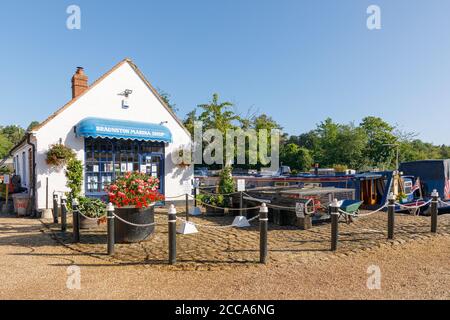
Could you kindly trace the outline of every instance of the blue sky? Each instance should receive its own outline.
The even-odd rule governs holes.
[[[83,66],[92,82],[125,57],[131,57],[155,87],[170,93],[181,117],[200,103],[208,102],[213,92],[218,92],[222,99],[234,102],[238,111],[245,115],[249,108],[272,116],[291,134],[299,134],[309,130],[328,116],[339,122],[359,121],[366,115],[379,116],[407,131],[418,132],[421,139],[438,144],[450,144],[450,135],[445,134],[450,116],[450,1],[442,0],[389,1],[379,0],[310,0],[270,0],[114,1],[60,1],[1,1],[0,12],[0,91],[2,98],[0,105],[0,125],[15,123],[26,127],[32,120],[41,121],[70,99],[70,79],[77,65]],[[80,5],[82,16],[81,30],[67,30],[66,25],[66,8],[72,4]],[[382,30],[369,31],[366,26],[367,8],[371,3],[381,7]]]

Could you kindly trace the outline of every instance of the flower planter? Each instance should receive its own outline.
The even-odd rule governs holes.
[[[209,216],[224,216],[225,214],[225,210],[221,208],[215,208],[206,206],[206,215]]]
[[[101,222],[100,220],[88,219],[81,215],[80,216],[80,229],[94,229],[98,227]]]
[[[154,234],[155,226],[154,225],[150,226],[140,227],[130,225],[123,222],[116,218],[114,219],[115,241],[117,243],[134,243],[142,241],[149,237],[153,232]],[[149,224],[154,222],[154,205],[146,208],[124,207],[115,209],[115,214],[121,218],[125,220],[134,224]]]

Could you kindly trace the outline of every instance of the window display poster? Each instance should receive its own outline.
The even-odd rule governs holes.
[[[121,172],[126,172],[127,170],[127,164],[125,163],[121,163]]]
[[[93,172],[99,172],[99,165],[93,165]]]
[[[133,164],[134,163],[131,162],[127,163],[127,170],[128,172],[132,172],[133,170]]]
[[[146,173],[146,167],[147,169],[146,165],[141,165],[140,168],[140,172],[142,173]]]

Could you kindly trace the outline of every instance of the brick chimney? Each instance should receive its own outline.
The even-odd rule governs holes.
[[[72,99],[73,99],[77,97],[87,90],[88,86],[88,78],[84,73],[84,69],[81,67],[77,67],[77,69],[75,73],[72,78]]]

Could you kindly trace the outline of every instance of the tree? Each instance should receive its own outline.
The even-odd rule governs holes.
[[[282,147],[280,154],[280,160],[283,165],[289,166],[292,170],[301,171],[308,171],[312,167],[313,163],[313,159],[308,149],[304,148],[292,143],[291,143]]]
[[[1,133],[0,134],[0,160],[7,156],[10,150],[13,146],[12,142],[10,141],[9,140],[7,136]]]
[[[32,121],[27,128],[27,130],[25,131],[29,132],[35,127],[39,125],[40,123],[37,121]]]
[[[178,108],[176,108],[176,104],[175,104],[170,101],[171,95],[163,90],[159,88],[157,88],[158,93],[159,95],[165,103],[172,111],[176,113],[178,110]]]
[[[392,164],[395,152],[395,148],[391,147],[386,144],[392,144],[394,145],[398,143],[398,139],[394,133],[395,127],[390,125],[382,119],[377,117],[370,116],[364,118],[359,126],[363,129],[367,136],[367,145],[364,152],[369,165],[376,166],[387,164]]]
[[[227,101],[223,102],[219,102],[219,97],[217,93],[214,93],[211,101],[206,104],[201,104],[197,106],[202,110],[203,110],[199,117],[199,121],[203,121],[204,129],[216,129],[225,135],[227,129],[233,129],[237,128],[235,121],[239,121],[240,117],[234,113],[234,111],[230,108],[234,106],[233,103]]]
[[[1,127],[0,133],[1,133],[6,136],[7,139],[14,145],[18,144],[22,139],[24,137],[25,131],[24,129],[19,126],[15,125],[9,125],[2,128]]]
[[[195,109],[188,113],[183,121],[183,123],[184,125],[191,135],[192,138],[194,135],[194,131],[195,121],[199,120],[198,119],[196,115],[196,111]]]

